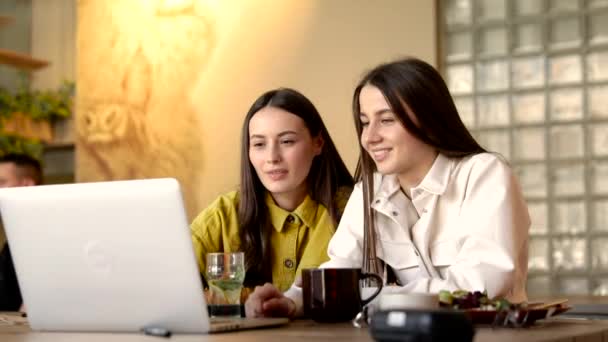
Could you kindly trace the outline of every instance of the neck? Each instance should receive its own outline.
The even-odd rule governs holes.
[[[294,210],[303,202],[307,195],[307,190],[305,186],[304,187],[300,187],[289,192],[281,193],[270,193],[275,203],[281,208],[290,212]]]
[[[400,185],[402,189],[407,196],[411,198],[410,189],[415,187],[421,183],[424,178],[431,168],[439,152],[434,152],[436,153],[430,154],[428,158],[422,159],[416,163],[416,166],[404,172],[397,175]]]

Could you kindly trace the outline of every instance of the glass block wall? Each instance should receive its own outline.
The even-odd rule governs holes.
[[[530,245],[528,290],[531,295],[570,295],[585,294],[608,295],[608,0],[438,0],[440,68],[454,97],[462,119],[483,146],[504,155],[516,170],[528,203],[532,221]]]

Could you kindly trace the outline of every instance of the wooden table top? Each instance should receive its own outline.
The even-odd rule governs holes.
[[[170,340],[177,342],[204,341],[224,341],[279,342],[302,341],[310,342],[327,340],[356,342],[361,341],[374,341],[366,328],[354,328],[350,323],[330,324],[321,324],[306,320],[296,320],[286,326],[274,328],[242,331],[208,335],[173,335]],[[476,328],[475,342],[508,342],[557,341],[561,342],[572,341],[599,342],[608,340],[608,321],[598,320],[588,320],[560,319],[555,319],[538,322],[532,327],[516,329],[510,328],[495,328],[480,326]],[[0,326],[0,342],[23,342],[88,341],[95,342],[100,341],[119,341],[124,342],[159,341],[158,337],[147,336],[140,334],[110,333],[69,333],[31,332],[27,326]]]

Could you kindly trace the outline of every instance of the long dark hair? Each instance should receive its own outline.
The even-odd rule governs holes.
[[[387,101],[395,115],[408,132],[448,157],[463,157],[485,151],[474,139],[461,120],[448,88],[440,74],[430,64],[415,58],[407,58],[380,65],[365,74],[355,89],[352,103],[354,120],[358,137],[361,137],[362,129],[360,118],[361,113],[359,99],[362,88],[367,85],[372,85],[379,89]],[[363,205],[365,228],[364,251],[364,269],[369,272],[379,272],[379,264],[375,254],[375,225],[374,212],[370,208],[373,192],[373,174],[376,169],[376,165],[360,143],[360,155],[355,174],[356,181],[362,181],[363,189]],[[410,108],[418,123],[414,123],[406,111],[406,104]]]
[[[315,201],[326,207],[336,227],[341,214],[334,199],[337,190],[342,186],[353,187],[353,179],[338,152],[325,126],[319,113],[310,100],[300,93],[292,89],[286,88],[280,88],[263,93],[253,104],[246,115],[242,128],[241,151],[240,195],[238,213],[240,229],[241,246],[244,250],[247,270],[246,274],[245,285],[250,286],[257,285],[272,281],[271,262],[270,237],[272,230],[265,198],[267,190],[263,185],[249,159],[249,123],[252,117],[261,109],[268,106],[279,108],[300,117],[305,123],[312,137],[320,136],[324,142],[321,153],[314,158],[307,179],[309,196]]]

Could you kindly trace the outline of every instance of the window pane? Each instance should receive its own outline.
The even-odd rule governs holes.
[[[549,0],[549,9],[552,11],[570,11],[577,10],[579,7],[578,0]]]
[[[465,125],[469,128],[475,127],[474,107],[472,98],[466,97],[462,97],[460,98],[455,98],[454,101],[458,111],[461,119]]]
[[[604,156],[608,155],[608,124],[593,124],[591,128],[593,140],[593,154],[599,156]]]
[[[463,65],[458,65],[448,66],[446,71],[447,73],[447,84],[452,94],[467,94],[472,92],[473,86],[473,71],[471,66],[467,64]]]
[[[584,191],[584,169],[582,165],[575,165],[571,166],[561,166],[550,168],[551,175],[551,179],[553,191],[556,196],[563,196],[582,195]]]
[[[545,139],[544,128],[523,128],[514,130],[514,145],[513,158],[516,160],[541,160],[545,158]]]
[[[524,165],[515,167],[515,171],[520,182],[522,190],[526,198],[527,197],[546,197],[547,181],[545,164],[538,164],[536,165]]]
[[[548,276],[544,276],[534,275],[532,272],[528,277],[527,286],[527,290],[529,298],[542,298],[552,294],[552,288],[554,281]]]
[[[590,43],[595,44],[605,43],[608,42],[608,12],[604,12],[594,15],[590,15],[590,26],[589,31]]]
[[[530,24],[524,24],[520,25],[515,28],[513,47],[515,52],[521,52],[536,51],[542,49],[541,24],[532,23]]]
[[[478,50],[479,54],[486,55],[502,55],[506,54],[507,50],[507,42],[506,29],[502,28],[490,28],[480,29],[479,34],[479,41]]]
[[[478,118],[479,122],[478,123],[480,127],[497,126],[503,126],[509,124],[508,101],[506,96],[502,95],[492,95],[490,96],[482,96],[477,98]]]
[[[544,58],[540,56],[538,57],[532,57],[513,59],[512,66],[512,72],[513,86],[517,88],[522,88],[539,87],[543,86],[545,79]]]
[[[515,14],[520,16],[529,15],[534,15],[542,13],[543,9],[542,0],[517,0],[514,6],[515,10]]]
[[[591,242],[591,250],[592,268],[599,270],[608,270],[608,238],[605,237],[601,238],[594,238]]]
[[[593,227],[592,225],[592,230],[599,232],[608,232],[608,200],[600,200],[595,202],[594,203],[594,219],[595,221]]]
[[[550,93],[550,115],[552,120],[559,121],[567,121],[579,119],[583,118],[582,105],[582,90],[579,88],[570,88],[568,89],[559,89],[555,90]]]
[[[505,8],[505,0],[476,0],[477,8],[478,20],[482,21],[491,20],[504,20],[506,11]]]
[[[590,81],[595,81],[608,80],[608,51],[598,52],[590,53],[587,57],[587,76]]]
[[[591,8],[604,7],[608,7],[608,0],[588,0],[588,6]]]
[[[544,93],[530,93],[523,95],[513,95],[513,111],[514,121],[517,123],[532,123],[543,122],[545,117],[545,97]]]
[[[547,271],[549,268],[549,251],[548,242],[546,239],[532,238],[531,240],[530,238],[529,251],[528,266],[530,271]]]
[[[603,118],[608,117],[608,86],[589,86],[588,89],[588,101],[590,116],[598,118]]]
[[[561,126],[551,127],[550,131],[551,147],[550,152],[551,158],[556,159],[565,158],[582,157],[584,154],[584,139],[582,126],[578,125],[570,125],[566,126]]]
[[[553,240],[553,262],[556,269],[565,270],[580,270],[585,268],[586,247],[584,238],[557,238]]]
[[[594,193],[599,194],[604,194],[608,193],[608,162],[595,161],[593,164],[593,170],[592,168],[593,174],[593,189]]]
[[[573,17],[569,18],[560,18],[552,20],[550,24],[550,41],[551,45],[555,48],[559,48],[576,46],[581,43],[580,32],[580,28],[579,21],[577,17]]]
[[[586,212],[584,202],[580,201],[573,202],[563,202],[555,204],[553,213],[554,215],[554,231],[557,233],[566,233],[571,234],[584,233],[586,230]]]
[[[546,234],[548,230],[547,227],[547,206],[546,202],[541,202],[539,203],[529,203],[528,208],[531,219],[531,223],[530,234]]]
[[[556,57],[550,59],[550,72],[549,79],[551,83],[556,84],[560,84],[572,82],[580,82],[582,78],[582,66],[581,59],[579,55],[568,55],[570,56]]]
[[[588,279],[584,278],[565,278],[557,280],[557,291],[562,295],[580,295],[587,294],[589,290],[589,283]]]
[[[460,60],[465,60],[471,58],[472,48],[472,35],[470,31],[466,31],[462,32],[458,32],[447,35],[447,59],[451,61]]]
[[[505,90],[508,86],[508,66],[506,61],[502,60],[500,61],[486,62],[477,64],[477,81],[478,89],[484,91]]]
[[[595,285],[592,292],[592,295],[597,296],[607,296],[608,294],[608,278],[599,278],[595,283]]]
[[[510,159],[510,141],[508,132],[502,131],[498,131],[496,132],[488,132],[480,133],[479,136],[478,141],[480,145],[489,151],[493,152],[497,152],[503,155],[505,158]]]
[[[447,25],[449,29],[451,26],[462,25],[467,25],[471,23],[471,0],[446,0],[445,13],[446,26]]]

